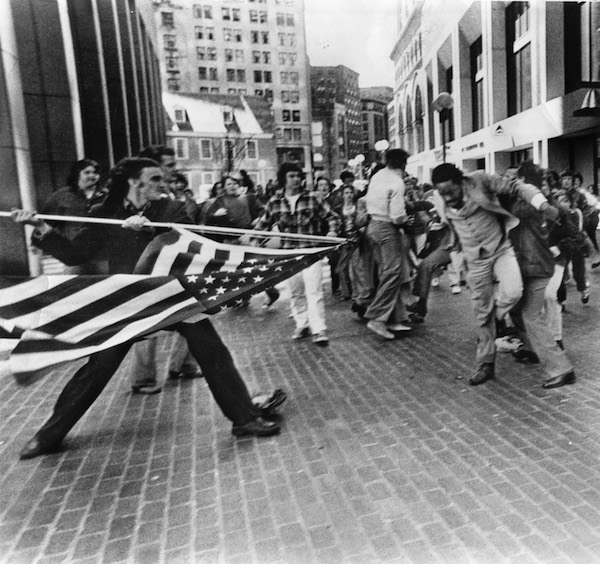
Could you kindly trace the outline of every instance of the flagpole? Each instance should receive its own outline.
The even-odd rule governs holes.
[[[249,235],[253,237],[278,237],[291,239],[312,241],[316,242],[341,244],[348,241],[344,238],[280,232],[263,231],[235,228],[189,224],[161,222],[149,222],[144,225],[150,227],[186,229],[184,230],[199,231],[204,233],[217,234],[242,235]],[[36,214],[35,218],[48,221],[71,222],[97,224],[122,225],[126,220],[108,218],[71,216],[64,215]],[[0,211],[0,217],[11,217],[11,212]]]

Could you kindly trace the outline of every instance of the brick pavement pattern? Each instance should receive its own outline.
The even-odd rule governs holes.
[[[573,290],[565,314],[565,342],[578,376],[577,385],[543,391],[540,368],[516,364],[508,354],[500,354],[496,379],[482,386],[468,387],[467,380],[473,369],[475,342],[468,295],[451,296],[447,284],[432,292],[432,308],[426,324],[394,342],[383,342],[354,320],[346,302],[328,301],[331,346],[319,349],[308,340],[291,342],[292,325],[285,300],[263,313],[259,296],[247,309],[227,311],[215,319],[252,391],[283,387],[288,393],[281,436],[265,439],[235,439],[202,380],[169,382],[161,395],[131,396],[126,372],[122,370],[66,440],[61,453],[19,462],[18,451],[48,415],[73,366],[56,371],[25,389],[5,375],[0,381],[0,562],[13,564],[74,562],[79,563],[343,563],[581,563],[600,562],[600,381],[598,377],[600,292],[592,288],[591,306],[582,306]],[[600,274],[591,273],[593,285],[598,285]]]

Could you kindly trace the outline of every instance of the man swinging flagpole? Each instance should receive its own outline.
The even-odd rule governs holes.
[[[147,246],[159,233],[158,228],[148,228],[149,221],[189,224],[183,203],[161,198],[163,177],[157,162],[144,158],[126,158],[119,162],[111,172],[108,182],[109,193],[104,201],[90,211],[90,216],[123,220],[122,225],[87,224],[73,239],[68,239],[30,211],[16,210],[11,213],[15,222],[35,226],[32,238],[33,244],[67,264],[75,264],[103,251],[108,259],[110,272],[127,274],[135,272],[137,263]],[[227,348],[204,313],[170,326],[185,338],[192,354],[198,362],[214,398],[225,416],[232,421],[232,434],[237,435],[271,436],[280,432],[279,424],[264,417],[285,400],[285,394],[270,398],[265,406],[258,406],[254,404]],[[63,439],[96,399],[118,368],[134,341],[132,340],[91,355],[87,363],[77,371],[64,388],[57,401],[52,415],[20,452],[20,457],[26,459],[53,452],[59,447]]]

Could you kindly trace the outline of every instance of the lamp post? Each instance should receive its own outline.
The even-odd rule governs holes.
[[[443,162],[446,163],[446,131],[445,122],[447,121],[449,110],[453,108],[454,101],[451,95],[447,92],[443,92],[438,95],[438,97],[432,101],[432,106],[433,110],[439,113],[439,117],[442,136],[442,148]]]

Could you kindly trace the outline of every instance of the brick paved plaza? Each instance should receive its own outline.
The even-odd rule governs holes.
[[[131,396],[125,370],[113,379],[97,403],[68,437],[62,453],[20,462],[17,453],[46,417],[71,371],[57,371],[29,387],[20,389],[7,374],[0,379],[0,561],[11,564],[75,562],[80,563],[324,563],[352,562],[461,563],[600,562],[600,462],[599,293],[593,286],[590,306],[582,306],[572,287],[565,316],[565,341],[579,379],[575,386],[543,391],[540,369],[516,364],[508,354],[499,355],[497,379],[478,388],[467,386],[466,379],[473,367],[474,345],[468,295],[451,296],[446,282],[433,293],[429,321],[410,336],[390,343],[379,340],[351,317],[347,303],[329,301],[331,347],[322,350],[308,341],[290,342],[292,324],[284,301],[265,314],[260,308],[262,295],[246,310],[229,311],[216,318],[252,391],[282,386],[289,393],[281,436],[267,439],[232,439],[229,422],[219,413],[202,380],[168,383],[161,395]],[[599,285],[600,274],[591,274],[592,285]]]

